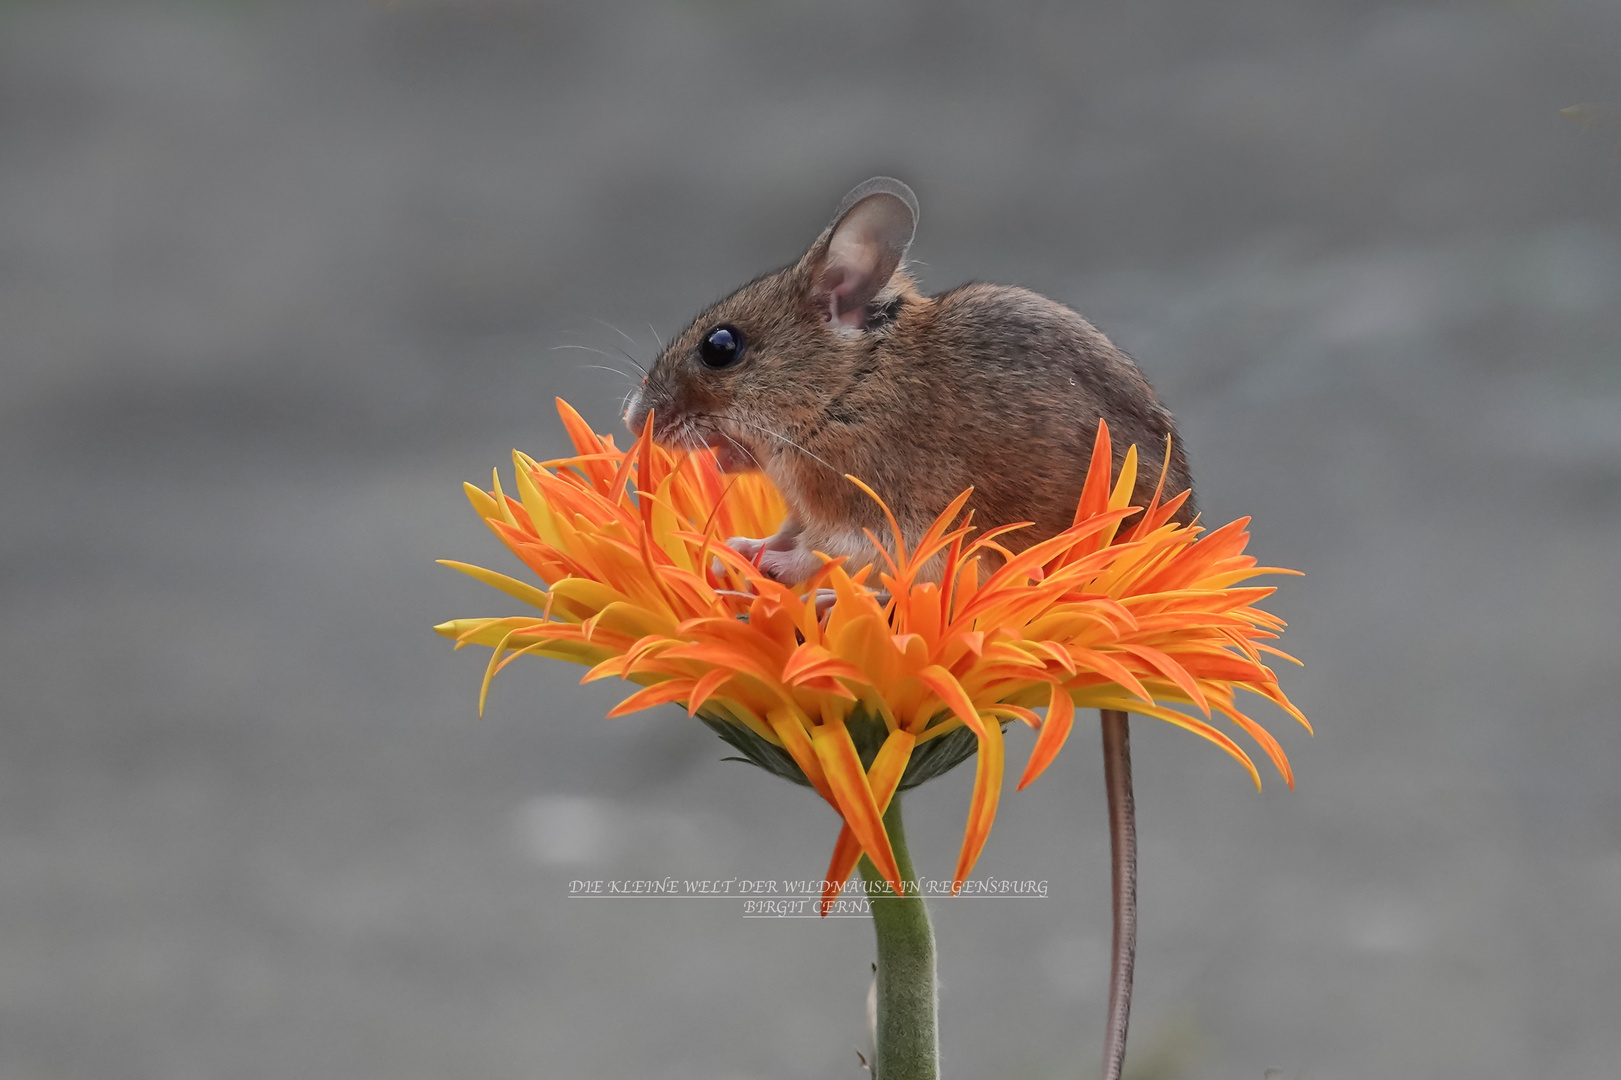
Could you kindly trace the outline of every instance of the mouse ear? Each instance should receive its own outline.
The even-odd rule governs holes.
[[[874,177],[857,186],[844,198],[830,226],[811,251],[814,297],[831,324],[860,329],[865,323],[867,305],[883,290],[903,261],[915,231],[918,212],[917,198],[906,184],[888,177]]]

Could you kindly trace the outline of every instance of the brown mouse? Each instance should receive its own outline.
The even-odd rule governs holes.
[[[907,184],[879,176],[848,193],[828,226],[796,263],[754,280],[706,309],[662,351],[626,407],[625,422],[637,434],[652,411],[655,441],[672,448],[713,447],[725,469],[763,469],[792,511],[778,534],[765,540],[737,538],[732,545],[754,557],[769,575],[790,585],[809,577],[820,565],[816,550],[863,566],[875,553],[863,530],[888,539],[881,508],[844,476],[848,473],[871,485],[896,515],[909,544],[964,490],[972,485],[976,525],[987,527],[1027,520],[1035,524],[1002,538],[1014,551],[1049,537],[1070,525],[1085,478],[1099,418],[1108,421],[1117,470],[1127,446],[1136,443],[1141,461],[1134,504],[1145,506],[1159,478],[1168,438],[1172,439],[1165,495],[1190,488],[1188,466],[1173,420],[1131,358],[1078,313],[1023,288],[973,283],[930,296],[920,292],[904,265],[917,220],[917,200]],[[1190,498],[1178,515],[1186,523],[1194,513]]]
[[[848,193],[829,225],[795,264],[756,279],[705,310],[662,351],[625,410],[626,423],[638,435],[652,412],[655,440],[670,448],[712,447],[727,470],[759,468],[768,474],[791,510],[775,536],[729,541],[779,582],[802,582],[822,565],[815,551],[863,565],[876,554],[864,530],[889,542],[881,510],[845,473],[869,483],[895,514],[910,545],[960,493],[972,485],[976,524],[1034,523],[1003,538],[1014,551],[1049,537],[1072,524],[1100,419],[1108,421],[1117,471],[1127,446],[1136,444],[1141,460],[1133,504],[1146,507],[1164,467],[1167,496],[1191,489],[1188,465],[1173,420],[1131,358],[1082,317],[1055,301],[1018,287],[969,284],[931,296],[922,295],[904,265],[917,220],[917,199],[906,184],[880,176]],[[1136,848],[1127,713],[1103,709],[1101,717],[1111,836],[1114,937],[1103,1076],[1118,1080],[1123,1068],[1136,936]],[[1176,517],[1186,525],[1195,515],[1190,496]]]

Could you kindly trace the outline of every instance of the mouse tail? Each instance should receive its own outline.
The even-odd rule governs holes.
[[[1113,934],[1108,1016],[1103,1063],[1103,1080],[1120,1080],[1127,1040],[1133,978],[1137,922],[1135,813],[1132,787],[1128,716],[1125,711],[1100,710],[1110,831]]]

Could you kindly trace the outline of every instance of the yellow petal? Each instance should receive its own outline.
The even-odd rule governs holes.
[[[475,578],[521,601],[543,609],[548,605],[548,595],[545,591],[512,578],[480,567],[451,560],[437,560],[438,564],[452,568]]]

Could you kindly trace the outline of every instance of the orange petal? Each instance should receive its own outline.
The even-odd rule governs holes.
[[[811,678],[833,676],[862,680],[863,676],[859,669],[837,657],[825,647],[808,644],[795,649],[781,669],[781,679],[785,684],[794,685]]]
[[[825,917],[853,873],[862,853],[861,845],[847,823],[842,826],[835,844],[823,882],[822,894],[818,906],[819,913]]]
[[[1078,664],[1089,666],[1105,677],[1116,683],[1129,692],[1148,702],[1153,700],[1152,696],[1131,671],[1108,654],[1096,650],[1074,649],[1073,654]]]
[[[827,801],[837,807],[838,803],[821,764],[820,758],[800,719],[785,709],[775,709],[768,714],[767,722],[782,742],[784,748],[799,766],[816,791]]]
[[[625,699],[606,714],[609,719],[655,706],[685,699],[692,690],[692,679],[671,679],[643,689]]]
[[[912,552],[911,557],[900,570],[903,582],[910,583],[928,560],[954,541],[948,530],[974,492],[970,486],[955,498],[927,529]]]
[[[1171,709],[1124,699],[1097,699],[1091,703],[1100,708],[1116,709],[1155,717],[1164,720],[1200,736],[1220,747],[1247,769],[1258,791],[1262,787],[1259,773],[1250,757],[1232,740],[1209,724]]]
[[[986,737],[986,725],[982,722],[977,708],[954,676],[940,665],[930,665],[918,673],[918,678],[927,686],[982,740]]]
[[[1218,706],[1236,723],[1260,743],[1290,789],[1294,790],[1294,776],[1286,755],[1277,741],[1266,729],[1247,716],[1235,709]]]
[[[1053,760],[1069,736],[1074,720],[1074,704],[1068,692],[1054,683],[1048,713],[1017,789],[1022,790],[1037,778]]]
[[[886,812],[902,778],[916,738],[906,732],[896,730],[888,736],[867,773],[867,781],[881,812]],[[824,916],[853,872],[861,854],[861,845],[846,823],[841,829],[824,879],[820,911]]]
[[[1032,729],[1038,731],[1042,728],[1043,719],[1030,709],[1014,705],[1003,704],[986,711],[992,715],[1003,716],[1018,719]]]
[[[559,397],[555,399],[559,415],[563,422],[579,455],[599,456],[603,448],[602,442],[589,425],[572,406]],[[614,470],[613,466],[601,461],[584,461],[578,466],[599,490],[611,480]]]
[[[1206,716],[1210,716],[1210,707],[1201,689],[1185,669],[1166,653],[1145,645],[1120,643],[1119,648],[1137,656],[1163,674],[1187,694]]]
[[[846,474],[845,478],[857,486],[880,506],[890,527],[895,546],[896,563],[903,565],[907,562],[907,552],[902,531],[897,520],[884,500],[867,484],[853,475]],[[884,545],[877,543],[875,536],[874,543],[882,551]]]
[[[1074,658],[1059,643],[1050,640],[1028,641],[1026,647],[1049,657],[1065,669],[1067,673],[1072,675],[1076,673],[1077,667]]]
[[[880,811],[886,812],[904,774],[911,752],[917,741],[915,736],[903,730],[896,730],[889,733],[867,772],[867,780]]]
[[[964,840],[954,876],[953,895],[958,892],[972,870],[988,836],[998,805],[1004,766],[1004,744],[1000,724],[994,721],[982,726],[984,733],[980,738],[975,783]]]
[[[876,799],[867,782],[858,752],[845,726],[840,723],[817,726],[811,733],[810,737],[832,793],[834,803],[860,842],[864,851],[898,895],[904,895],[904,888]]]
[[[734,672],[727,668],[721,667],[710,670],[697,680],[692,689],[688,702],[688,710],[689,716],[695,715],[709,697],[723,684],[733,676]]]
[[[1159,525],[1160,521],[1157,517],[1172,456],[1173,443],[1171,435],[1167,434],[1162,463],[1162,468],[1155,491],[1143,513],[1126,537],[1128,542],[1146,535]]]
[[[1074,524],[1079,524],[1089,518],[1108,509],[1109,487],[1112,465],[1110,437],[1107,423],[1100,416],[1087,476],[1074,518]]]

